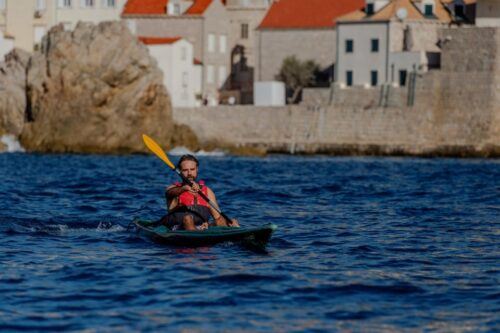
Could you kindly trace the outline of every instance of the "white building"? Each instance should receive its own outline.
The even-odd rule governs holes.
[[[10,52],[14,47],[14,41],[11,37],[7,36],[3,36],[5,35],[0,31],[0,61],[4,61],[3,60],[6,54]]]
[[[78,21],[91,22],[96,24],[100,22],[107,21],[119,20],[124,6],[127,0],[57,0],[57,7],[55,10],[55,24],[62,23],[67,30],[73,30]]]
[[[355,85],[368,87],[388,83],[395,85],[406,85],[409,73],[413,71],[425,72],[430,68],[439,65],[440,50],[438,44],[438,30],[449,25],[452,21],[451,13],[440,0],[367,0],[365,11],[355,11],[340,18],[337,22],[337,59],[335,73],[335,81],[341,86],[350,86]]]
[[[195,98],[201,94],[201,67],[199,63],[194,61],[193,54],[193,44],[186,40],[180,37],[169,38],[149,37],[139,37],[140,41],[147,45],[151,55],[155,58],[164,75],[163,81],[170,95],[173,107],[188,107],[199,106],[199,101]]]
[[[68,29],[73,29],[78,21],[98,23],[103,21],[116,20],[120,19],[121,12],[125,4],[126,0],[0,0],[0,30],[4,36],[9,36],[13,42],[13,46],[31,52],[50,28],[55,25],[62,23]],[[3,50],[6,46],[2,44],[0,47]]]

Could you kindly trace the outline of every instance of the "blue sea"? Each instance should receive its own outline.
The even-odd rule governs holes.
[[[156,156],[49,155],[10,153],[0,155],[0,331],[164,332],[500,332],[500,161],[479,159],[439,159],[297,156],[241,157],[223,156],[201,156],[200,175],[216,194],[225,214],[238,218],[242,226],[256,226],[271,222],[279,225],[265,253],[256,253],[235,244],[228,243],[205,248],[178,248],[157,244],[126,228],[134,218],[158,219],[165,213],[164,187],[178,179]]]

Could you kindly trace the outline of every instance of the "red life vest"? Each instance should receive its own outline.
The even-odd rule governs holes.
[[[196,206],[194,205],[209,207],[209,204],[199,195],[194,194],[189,191],[184,191],[178,198],[178,206]],[[199,184],[201,188],[201,192],[207,196],[208,196],[208,189],[205,185],[204,180],[203,182],[202,180],[197,183]],[[175,186],[179,187],[183,186],[183,184],[178,182],[174,184]]]

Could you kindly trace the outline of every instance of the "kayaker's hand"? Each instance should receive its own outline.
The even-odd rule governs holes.
[[[196,193],[200,190],[200,186],[197,184],[193,182],[193,186],[191,186],[187,184],[182,187],[182,188],[184,191],[188,191],[192,193]]]
[[[191,192],[197,193],[198,192],[199,192],[201,188],[200,185],[195,182],[193,182],[191,187],[190,188]]]
[[[204,223],[200,225],[199,230],[204,230],[208,229],[209,225],[208,222],[204,222]]]
[[[237,219],[231,219],[231,223],[230,221],[229,226],[234,227],[240,227],[240,226]]]

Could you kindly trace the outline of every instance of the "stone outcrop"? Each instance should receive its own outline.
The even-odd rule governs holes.
[[[79,23],[74,31],[65,31],[61,25],[51,29],[43,39],[39,49],[31,56],[27,71],[27,92],[26,122],[19,140],[28,151],[56,152],[109,153],[145,152],[147,148],[142,143],[141,134],[146,133],[154,138],[163,146],[167,148],[173,143],[173,134],[177,127],[173,124],[170,98],[162,82],[162,74],[155,61],[149,54],[147,48],[136,39],[122,22],[102,22],[98,26],[88,23]],[[187,136],[193,141],[197,139],[188,130]]]
[[[15,49],[5,56],[5,62],[0,63],[0,136],[7,135],[19,136],[22,131],[24,122],[24,114],[26,107],[26,70],[29,60],[29,53],[18,49]]]

